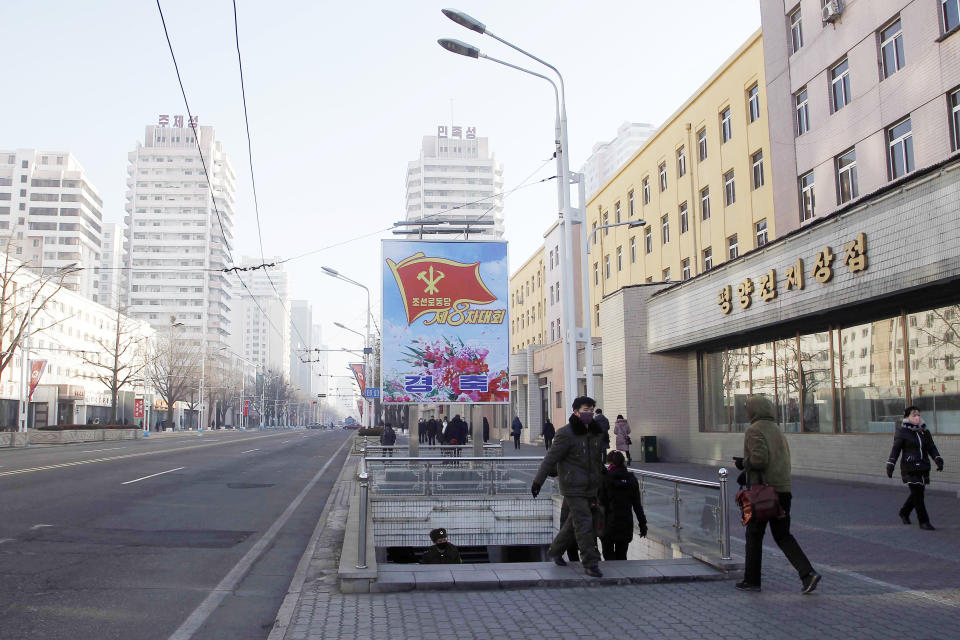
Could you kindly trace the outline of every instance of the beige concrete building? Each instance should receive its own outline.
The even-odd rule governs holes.
[[[510,349],[512,354],[532,345],[541,345],[545,343],[544,308],[547,304],[544,289],[544,248],[541,247],[510,277],[510,316],[511,320]]]

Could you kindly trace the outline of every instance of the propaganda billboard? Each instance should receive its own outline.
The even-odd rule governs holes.
[[[382,246],[383,335],[381,377],[381,402],[410,404],[451,403],[504,404],[509,402],[509,340],[507,244],[494,241],[460,241],[384,240]]]

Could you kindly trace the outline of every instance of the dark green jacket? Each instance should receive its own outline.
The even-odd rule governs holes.
[[[451,543],[447,543],[447,547],[442,551],[435,545],[431,546],[422,556],[420,562],[422,564],[460,564],[462,561],[458,548]]]
[[[748,475],[748,483],[755,484],[762,480],[781,493],[791,492],[791,462],[788,442],[776,421],[774,405],[766,396],[754,395],[747,400],[747,415],[751,423],[744,435],[744,465]]]
[[[551,446],[548,450],[533,481],[541,486],[552,472],[556,471],[560,494],[564,496],[597,497],[601,485],[603,470],[603,454],[606,449],[601,428],[595,421],[586,426],[576,415],[571,415],[568,424],[558,430]]]

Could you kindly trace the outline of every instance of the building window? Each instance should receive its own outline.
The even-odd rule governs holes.
[[[643,204],[649,204],[651,196],[649,182],[649,178],[645,177],[642,181]]]
[[[662,243],[664,245],[668,243],[670,238],[669,233],[669,224],[668,215],[664,215],[661,219]]]
[[[728,206],[732,205],[735,201],[735,190],[734,171],[732,170],[724,174],[724,195],[725,205]]]
[[[661,193],[667,189],[667,180],[666,163],[661,163],[658,168],[659,186]]]
[[[677,151],[677,164],[678,178],[683,177],[686,173],[686,164],[685,147],[681,146]]]
[[[755,225],[756,247],[759,248],[768,243],[767,224],[765,219],[760,221]]]
[[[665,282],[669,282],[671,278],[670,272],[670,268],[667,268],[662,271],[662,281]]]
[[[591,232],[592,241],[595,246],[597,243],[597,234],[595,233],[597,228],[597,223],[593,222],[595,223],[592,223]]]
[[[721,143],[725,143],[732,138],[732,124],[731,111],[729,107],[720,112]]]
[[[554,267],[554,257],[553,250],[549,250],[549,256],[548,260],[549,268],[552,271]]]
[[[609,253],[604,257],[605,273],[605,279],[609,279],[611,275],[610,258]]]
[[[837,200],[838,204],[843,204],[858,197],[857,173],[856,164],[856,154],[855,149],[851,149],[837,156],[835,160],[837,181]]]
[[[701,212],[702,220],[708,220],[710,217],[710,194],[709,187],[705,187],[700,192]]]
[[[899,18],[879,32],[881,80],[885,79],[901,69],[905,64],[902,34],[901,21]]]
[[[621,204],[618,200],[615,204],[615,223],[619,224],[621,221]]]
[[[686,201],[679,206],[679,210],[680,232],[682,234],[686,233],[689,229],[688,212],[688,207]]]
[[[947,33],[959,27],[960,25],[960,0],[940,0],[941,8],[941,16],[943,33]]]
[[[749,122],[754,122],[759,119],[760,115],[759,92],[759,87],[757,83],[747,90],[747,97],[749,118]]]
[[[631,263],[636,263],[636,236],[630,238],[630,249]]]
[[[705,272],[713,268],[712,248],[708,247],[702,251],[703,263],[703,268]]]
[[[803,44],[802,17],[800,7],[798,4],[795,9],[789,13],[789,18],[791,43],[791,48],[790,53],[793,54],[797,52],[802,48]]]
[[[644,235],[645,249],[645,253],[648,254],[652,253],[653,244],[652,241],[652,227],[648,225],[645,228]]]
[[[738,238],[736,234],[734,234],[727,239],[728,251],[728,259],[732,260],[738,257],[739,253],[738,248]]]
[[[887,128],[889,174],[891,181],[914,171],[914,163],[912,137],[911,122],[909,117]]]
[[[684,282],[692,277],[691,271],[690,259],[688,258],[681,261],[681,278]]]
[[[796,135],[801,136],[810,130],[810,123],[808,101],[808,95],[806,86],[796,93],[794,97],[795,107]]]
[[[805,221],[813,218],[815,214],[814,173],[811,171],[799,177],[800,207],[800,211],[801,221]]]
[[[605,212],[602,217],[602,226],[606,227],[608,227],[603,229],[603,233],[605,236],[609,234],[609,227],[606,226],[609,224],[608,214],[609,213]]]
[[[956,151],[960,150],[960,89],[957,89],[948,95],[948,102],[950,111],[951,123],[952,150]]]
[[[599,264],[595,262],[593,266],[594,266],[594,284],[597,285],[599,284]],[[551,288],[551,296],[552,294],[552,286]]]
[[[623,264],[622,255],[622,246],[618,246],[616,256],[617,263],[617,267],[618,273],[622,271]]]
[[[833,111],[836,112],[848,104],[851,99],[851,94],[848,59],[845,59],[830,69],[832,100]]]
[[[597,326],[599,327],[600,323],[600,308],[599,304],[595,304],[594,309],[596,325]]]
[[[628,216],[632,218],[635,214],[634,193],[633,189],[628,192]]]
[[[698,158],[701,162],[705,160],[708,154],[707,143],[707,134],[705,128],[702,128],[697,131],[698,151]]]
[[[764,185],[763,156],[762,150],[755,152],[751,157],[752,165],[753,189],[758,189]]]

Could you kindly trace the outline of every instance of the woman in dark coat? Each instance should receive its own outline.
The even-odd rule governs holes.
[[[605,511],[605,525],[601,541],[604,560],[626,560],[629,545],[633,538],[634,526],[633,518],[635,514],[639,525],[640,536],[645,537],[647,533],[647,524],[642,505],[639,484],[635,476],[627,470],[624,455],[616,450],[609,453],[607,457],[610,464],[604,476],[600,493],[600,501]]]
[[[546,449],[550,450],[549,449],[556,434],[555,428],[551,421],[547,418],[543,425],[542,434]]]
[[[482,417],[482,438],[484,443],[487,443],[489,439],[490,429],[489,423],[487,417]]]
[[[913,405],[905,409],[904,418],[900,426],[896,429],[893,447],[886,465],[887,477],[892,477],[898,457],[902,455],[900,466],[902,481],[909,486],[910,495],[898,513],[904,524],[911,524],[909,517],[911,511],[916,510],[920,528],[926,530],[935,530],[929,520],[924,501],[925,485],[930,483],[930,459],[933,459],[938,471],[942,471],[944,464],[930,432],[923,421],[918,408]]]

